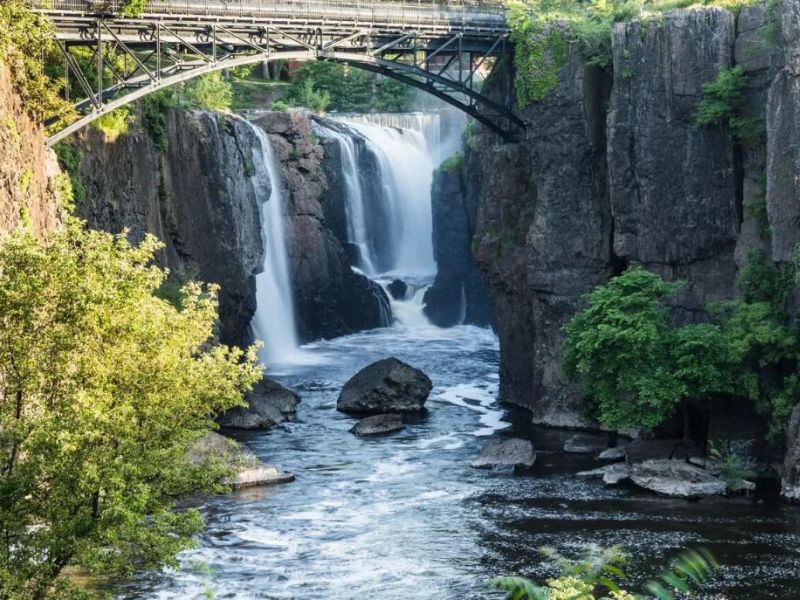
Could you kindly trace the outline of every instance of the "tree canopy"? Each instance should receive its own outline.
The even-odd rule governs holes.
[[[173,500],[191,492],[217,490],[222,468],[211,464],[192,465],[186,451],[209,426],[215,413],[243,403],[242,395],[260,376],[253,347],[246,351],[215,344],[214,332],[217,310],[216,287],[190,283],[183,288],[178,308],[154,294],[165,281],[166,272],[152,264],[159,243],[150,235],[135,247],[124,236],[86,230],[78,220],[70,220],[62,231],[51,233],[43,242],[23,230],[0,240],[0,597],[38,598],[58,596],[71,588],[62,571],[72,565],[107,575],[127,575],[138,569],[174,564],[176,553],[192,544],[191,537],[203,524],[198,512],[190,509],[176,510]]]

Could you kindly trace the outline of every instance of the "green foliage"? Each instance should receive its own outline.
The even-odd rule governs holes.
[[[174,500],[195,491],[219,490],[220,465],[189,463],[186,450],[212,425],[211,415],[242,403],[242,395],[259,377],[254,348],[246,352],[214,344],[214,326],[217,315],[216,287],[189,283],[182,288],[181,311],[153,294],[164,283],[165,272],[151,264],[160,243],[148,236],[135,248],[121,236],[86,230],[80,222],[69,219],[61,231],[51,232],[42,242],[23,229],[8,235],[0,245],[0,501],[0,597],[35,598],[54,595],[54,581],[61,597],[73,597],[63,571],[68,565],[109,576],[127,576],[137,570],[176,564],[175,553],[192,545],[192,537],[203,524],[196,510],[175,508]]]
[[[112,143],[122,135],[128,132],[133,121],[132,107],[129,104],[109,112],[92,122],[92,126],[96,129],[104,134],[106,142]]]
[[[458,151],[454,154],[442,162],[437,171],[448,173],[461,172],[464,168],[464,162],[465,158],[463,152]]]
[[[763,125],[758,119],[746,118],[741,115],[743,104],[743,92],[746,86],[746,76],[740,65],[729,69],[720,71],[714,81],[703,86],[703,96],[698,106],[695,121],[698,126],[727,126],[736,138],[742,140],[752,140],[757,139],[763,134]]]
[[[754,251],[749,256],[749,260],[739,275],[737,283],[742,293],[742,297],[745,302],[764,302],[781,309],[784,307],[787,299],[797,283],[797,271],[796,258],[791,260],[777,267],[760,252]]]
[[[286,112],[291,108],[290,104],[285,101],[281,100],[277,100],[271,104],[270,109],[277,112]]]
[[[307,108],[316,113],[324,113],[330,105],[331,101],[331,94],[325,90],[318,90],[313,79],[303,79],[299,86],[290,89],[288,96],[292,104]]]
[[[657,426],[673,413],[685,390],[671,363],[670,329],[663,301],[674,294],[680,284],[664,282],[659,276],[639,268],[632,268],[592,292],[588,297],[588,307],[567,323],[563,357],[566,374],[580,377],[585,385],[588,400],[602,423],[614,429]]]
[[[52,78],[43,72],[40,61],[53,62],[61,62],[60,53],[54,41],[51,24],[43,15],[31,12],[19,0],[7,0],[0,4],[0,62],[8,66],[16,89],[21,96],[28,111],[37,119],[48,118],[58,118],[60,123],[72,120],[75,114],[71,104],[63,99],[60,93],[66,85],[63,78]]]
[[[725,481],[727,490],[732,493],[752,488],[752,484],[749,480],[757,476],[755,461],[744,453],[732,443],[718,445],[709,440],[708,456],[710,460],[711,470],[719,472],[719,476]]]
[[[374,103],[374,109],[380,112],[405,112],[410,110],[411,106],[410,89],[408,85],[389,77],[383,77],[377,80],[377,98]]]
[[[715,321],[678,327],[671,326],[666,301],[680,284],[666,283],[658,276],[638,268],[630,269],[588,295],[588,306],[566,325],[563,359],[566,373],[581,379],[585,386],[588,406],[602,423],[614,429],[657,426],[674,413],[681,402],[731,396],[752,400],[756,409],[770,417],[771,437],[779,437],[800,392],[797,369],[800,364],[800,340],[783,309],[787,295],[795,287],[796,275],[794,261],[781,267],[770,265],[760,255],[754,255],[739,279],[743,299],[708,306]]]
[[[492,585],[507,592],[507,600],[632,600],[645,597],[622,589],[609,577],[598,578],[599,573],[609,572],[610,576],[620,580],[626,577],[620,566],[625,558],[618,548],[606,549],[593,545],[582,551],[583,556],[570,561],[559,555],[559,560],[568,563],[562,568],[560,577],[548,580],[546,586],[540,586],[525,578],[519,577],[502,577],[491,580]],[[660,575],[658,581],[651,581],[646,586],[649,593],[659,600],[675,600],[674,591],[684,595],[691,595],[693,591],[706,585],[719,565],[708,551],[702,549],[685,551],[674,561],[669,569]],[[575,565],[585,565],[587,555],[592,556],[590,568],[575,569]],[[604,563],[604,557],[611,557],[610,561]]]
[[[690,595],[694,589],[705,585],[719,566],[711,554],[707,550],[701,549],[699,550],[690,550],[683,553],[674,561],[670,569],[661,574],[658,581],[652,581],[646,586],[649,593],[655,596],[657,600],[675,600],[677,592],[680,596]]]
[[[191,107],[207,110],[224,111],[230,110],[233,92],[230,83],[225,80],[219,70],[191,80],[185,87],[185,102]]]
[[[66,171],[70,181],[71,193],[71,203],[72,207],[79,205],[85,198],[85,188],[80,177],[79,169],[82,158],[82,153],[73,145],[68,142],[60,142],[53,147],[56,154],[59,164],[62,170]]]
[[[328,110],[342,112],[369,112],[375,110],[383,112],[402,112],[408,110],[410,105],[408,86],[393,79],[384,77],[380,78],[368,72],[337,63],[318,61],[311,61],[303,64],[293,72],[291,84],[286,92],[286,102],[290,105],[308,108],[316,112],[324,112]]]
[[[123,0],[120,4],[120,11],[124,16],[131,17],[137,17],[141,15],[147,7],[149,0]]]
[[[142,100],[142,124],[150,136],[153,141],[156,151],[160,153],[165,153],[168,147],[168,138],[166,122],[166,116],[171,107],[175,106],[177,102],[173,92],[168,90],[165,90],[145,96]]]

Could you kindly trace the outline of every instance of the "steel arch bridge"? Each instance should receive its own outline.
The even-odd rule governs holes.
[[[332,60],[388,76],[436,96],[473,117],[510,142],[518,139],[524,124],[505,106],[480,93],[475,74],[511,50],[502,3],[498,0],[419,0],[414,4],[371,0],[150,0],[144,13],[134,18],[123,16],[119,0],[27,0],[30,9],[47,14],[54,24],[56,41],[63,56],[68,81],[66,94],[73,78],[84,95],[74,103],[80,118],[47,138],[48,147],[102,116],[147,94],[216,70],[280,60]],[[91,76],[70,50],[73,46],[91,49]],[[125,68],[115,67],[109,59],[110,51],[124,58]]]

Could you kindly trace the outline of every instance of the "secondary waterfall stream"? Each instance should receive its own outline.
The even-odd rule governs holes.
[[[252,325],[256,339],[266,342],[259,355],[263,364],[284,363],[300,358],[299,346],[292,295],[291,279],[285,234],[282,182],[279,175],[279,168],[269,138],[263,129],[245,121],[255,134],[259,144],[253,148],[253,162],[255,173],[255,185],[261,204],[261,222],[265,248],[264,269],[256,277],[257,310],[253,318]]]

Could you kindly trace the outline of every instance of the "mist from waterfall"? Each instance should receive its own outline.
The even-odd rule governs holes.
[[[291,279],[284,224],[283,193],[278,164],[270,141],[265,131],[246,120],[258,140],[258,145],[253,148],[254,181],[261,208],[261,228],[265,249],[264,268],[256,277],[256,291],[257,307],[252,322],[255,338],[265,343],[258,355],[261,362],[267,365],[300,362],[303,356],[299,346],[292,293]]]

